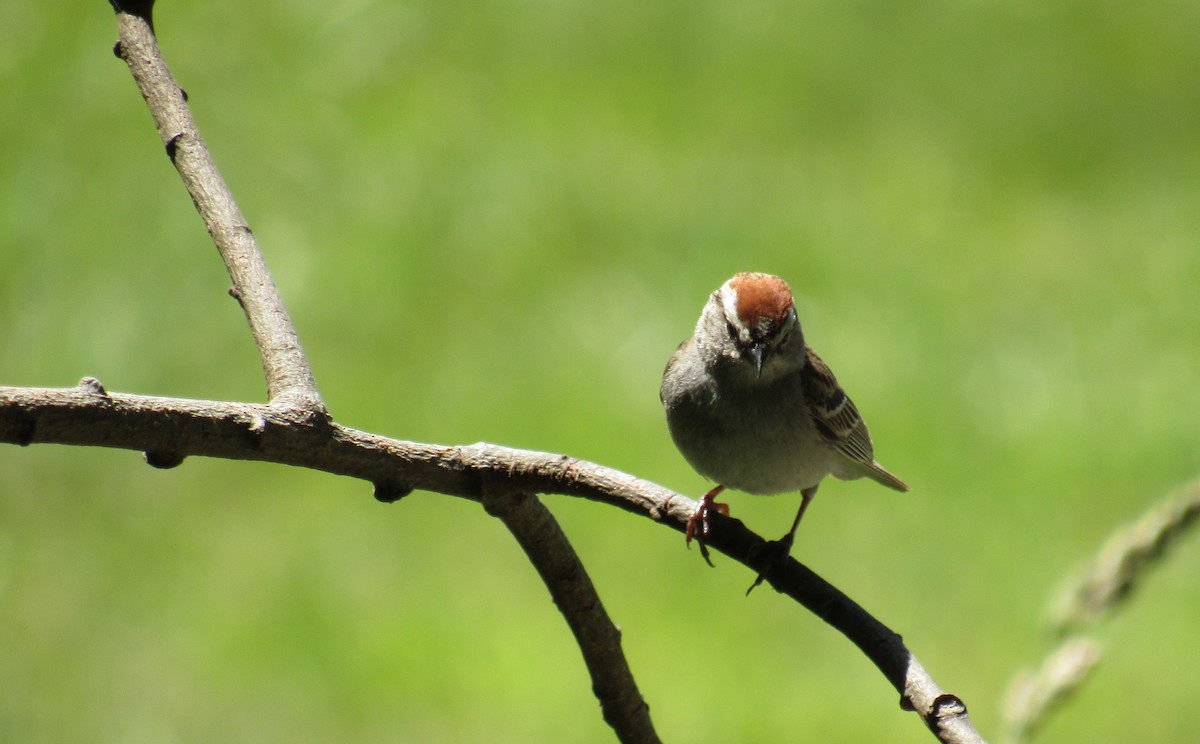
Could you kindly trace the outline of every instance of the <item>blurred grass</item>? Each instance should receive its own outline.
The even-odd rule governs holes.
[[[265,249],[335,417],[352,426],[410,439],[463,443],[483,440],[585,456],[694,494],[706,487],[670,446],[656,398],[660,369],[712,290],[737,269],[775,271],[792,282],[806,331],[870,420],[880,460],[914,485],[904,498],[864,484],[827,484],[794,553],[900,631],[940,683],[964,697],[983,731],[994,732],[1007,678],[1044,649],[1040,618],[1048,591],[1113,526],[1197,471],[1200,346],[1200,152],[1196,5],[1178,2],[1014,4],[715,3],[230,3],[159,7],[159,38],[216,157]],[[390,508],[373,503],[366,484],[253,464],[189,461],[177,471],[151,471],[132,453],[39,447],[0,450],[0,739],[15,741],[610,741],[568,632],[506,532],[470,503],[420,492]],[[67,386],[91,374],[116,391],[260,401],[258,361],[213,249],[167,161],[125,68],[108,52],[116,31],[107,3],[71,8],[0,1],[0,15],[22,21],[0,52],[0,349],[2,384]],[[661,734],[671,741],[928,740],[857,651],[818,622],[765,590],[742,600],[749,573],[719,559],[714,572],[664,530],[597,505],[549,497],[616,620]],[[1109,629],[1112,656],[1045,735],[1056,742],[1113,741],[1188,739],[1200,603],[1184,549]],[[766,535],[783,532],[796,500],[732,497],[733,512]]]

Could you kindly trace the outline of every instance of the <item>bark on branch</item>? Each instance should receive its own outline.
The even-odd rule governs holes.
[[[610,619],[581,561],[549,510],[533,495],[511,491],[502,482],[492,486],[485,479],[483,501],[485,509],[505,524],[528,556],[550,591],[555,603],[563,614],[579,645],[593,681],[594,693],[600,702],[604,718],[615,731],[637,733],[626,740],[651,744],[659,740],[649,719],[649,708],[640,695],[620,646],[620,632]]]
[[[266,380],[268,397],[273,405],[299,408],[319,417],[326,414],[310,365],[248,223],[210,155],[188,108],[186,94],[174,80],[157,46],[151,20],[152,2],[110,1],[116,11],[120,39],[113,50],[127,65],[154,119],[156,129],[193,202],[217,248],[234,283],[229,293],[242,305],[260,356]]]
[[[175,465],[192,455],[279,463],[359,478],[374,483],[376,497],[388,502],[416,488],[483,502],[502,515],[506,510],[490,494],[563,494],[602,502],[652,519],[682,533],[696,502],[659,485],[604,466],[558,454],[515,449],[484,443],[456,446],[409,442],[379,436],[269,405],[180,399],[110,393],[89,377],[76,389],[0,388],[0,441],[18,444],[49,443],[114,447],[144,452],[151,464]],[[942,742],[981,742],[960,699],[941,690],[895,634],[846,595],[792,558],[767,573],[767,581],[847,636],[876,665],[901,696],[902,707],[915,711]],[[757,571],[766,542],[734,518],[717,516],[707,545]],[[546,570],[539,563],[539,571],[566,580],[567,587],[549,584],[552,595],[582,590],[575,585],[585,577],[568,571]],[[593,627],[588,619],[567,618],[576,634]],[[641,699],[633,686],[618,695],[626,701]],[[591,642],[607,645],[603,630]],[[630,734],[628,741],[653,741]],[[505,517],[511,530],[518,518]],[[574,604],[559,602],[565,613]]]

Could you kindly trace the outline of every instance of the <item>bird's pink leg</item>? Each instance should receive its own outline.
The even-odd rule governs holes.
[[[697,539],[702,555],[708,564],[712,566],[705,543],[705,539],[710,531],[709,516],[714,509],[723,515],[728,515],[729,509],[727,504],[715,502],[715,498],[726,488],[722,485],[717,485],[703,496],[699,501],[697,508],[687,522],[685,533],[686,543],[689,547],[693,538]]]

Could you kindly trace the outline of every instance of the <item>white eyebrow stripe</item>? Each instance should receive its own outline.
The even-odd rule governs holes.
[[[737,292],[732,285],[732,280],[725,282],[721,292],[723,307],[726,319],[734,324],[741,334],[745,330],[744,324],[737,310]]]
[[[738,317],[738,290],[733,288],[733,282],[725,282],[725,287],[721,287],[721,301],[725,306],[725,318],[732,318],[743,319]]]

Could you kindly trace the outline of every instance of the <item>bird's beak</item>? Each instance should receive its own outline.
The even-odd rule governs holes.
[[[754,364],[757,376],[761,377],[762,369],[769,355],[769,348],[765,342],[755,342],[748,348],[747,353]]]

